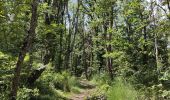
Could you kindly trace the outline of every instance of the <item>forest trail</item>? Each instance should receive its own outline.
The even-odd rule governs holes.
[[[95,88],[96,86],[88,81],[89,80],[84,79],[80,81],[80,86],[83,90],[78,94],[73,94],[71,98],[71,100],[84,100],[92,94],[95,90]]]

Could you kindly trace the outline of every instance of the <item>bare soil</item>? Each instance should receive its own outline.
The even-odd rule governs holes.
[[[95,90],[95,85],[90,83],[89,81],[84,79],[85,80],[81,80],[80,83],[80,84],[83,89],[81,93],[77,94],[73,94],[73,97],[72,95],[71,100],[84,100],[92,94]]]

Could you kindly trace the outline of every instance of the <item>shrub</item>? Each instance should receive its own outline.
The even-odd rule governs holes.
[[[39,90],[37,88],[33,89],[26,88],[24,87],[25,88],[20,88],[17,95],[17,100],[28,100],[32,97],[34,96],[38,96],[39,94]]]
[[[41,99],[43,98],[43,100],[56,100],[52,98],[59,98],[66,97],[66,92],[72,92],[70,91],[77,92],[79,91],[77,90],[79,89],[75,88],[77,83],[77,79],[73,76],[69,75],[71,74],[65,71],[60,73],[58,73],[52,71],[46,70],[38,80],[36,83],[36,85],[40,91],[40,95],[36,98]],[[49,95],[46,95],[47,94]]]

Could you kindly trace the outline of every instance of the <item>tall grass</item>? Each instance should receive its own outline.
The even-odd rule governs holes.
[[[132,85],[126,82],[121,78],[117,78],[119,79],[116,79],[114,83],[108,91],[107,96],[108,96],[108,100],[136,100],[138,95],[138,93],[132,86]]]

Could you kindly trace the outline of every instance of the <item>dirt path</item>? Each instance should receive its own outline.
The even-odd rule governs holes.
[[[89,81],[85,80],[81,80],[80,83],[81,87],[83,88],[82,92],[78,94],[74,94],[71,98],[71,100],[84,100],[89,96],[95,91],[95,85],[91,84]]]
[[[89,94],[92,94],[94,90],[95,89],[87,89],[85,90],[79,94],[74,94],[72,98],[70,99],[73,100],[84,100],[89,96],[91,95]]]

